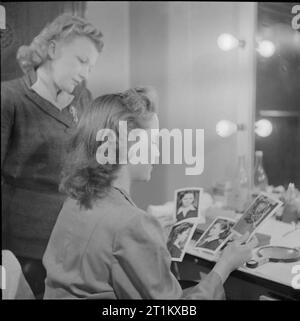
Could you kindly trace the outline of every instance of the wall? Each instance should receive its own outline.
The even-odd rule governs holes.
[[[230,180],[235,174],[238,154],[245,154],[250,171],[252,164],[253,133],[251,129],[253,124],[254,102],[255,57],[254,42],[256,7],[255,3],[242,3],[174,2],[138,4],[134,3],[130,5],[130,20],[131,48],[136,48],[131,53],[131,59],[135,64],[131,66],[131,82],[136,79],[153,81],[153,85],[157,87],[161,98],[160,111],[161,127],[172,128],[204,129],[205,138],[204,145],[204,172],[197,176],[185,176],[185,165],[163,165],[153,173],[153,180],[148,184],[146,193],[141,189],[135,192],[140,206],[149,204],[149,194],[151,203],[159,203],[173,198],[174,189],[186,186],[202,186],[207,188],[219,181]],[[216,123],[223,118],[246,124],[246,131],[225,139],[218,136],[215,130]],[[246,48],[222,52],[217,45],[217,37],[223,32],[228,32],[247,42]]]
[[[86,18],[99,28],[103,34],[104,46],[103,50],[94,69],[91,74],[88,84],[88,86],[95,98],[96,97],[105,93],[127,90],[129,86],[129,16],[129,6],[127,1],[98,1],[100,2],[87,1]]]
[[[254,66],[253,57],[255,52],[252,47],[254,31],[254,11],[249,9],[249,4],[197,2],[193,3],[170,3],[170,38],[168,59],[169,63],[169,79],[168,83],[169,93],[169,126],[188,126],[185,128],[203,128],[205,133],[204,154],[204,172],[199,176],[185,176],[183,167],[173,166],[168,167],[168,185],[167,195],[171,195],[174,188],[185,186],[199,186],[210,187],[218,181],[230,180],[235,174],[238,154],[245,154],[249,164],[251,167],[251,139],[248,131],[225,139],[220,137],[216,134],[215,127],[219,120],[226,119],[246,124],[248,130],[252,125],[252,116],[254,108],[253,93]],[[227,52],[221,51],[217,45],[217,37],[224,32],[230,33],[241,39],[246,40],[248,46],[244,49],[237,49]],[[248,16],[244,16],[247,11]]]
[[[159,99],[159,108],[158,113],[160,121],[160,126],[163,128],[168,126],[167,90],[167,83],[168,67],[167,63],[168,37],[168,22],[169,6],[167,2],[140,2],[130,2],[130,82],[131,86],[144,85],[151,85],[156,89]],[[138,206],[145,208],[150,204],[161,204],[166,202],[166,193],[168,182],[166,177],[168,165],[161,164],[156,166],[152,173],[151,181],[146,184],[143,182],[136,183],[133,187],[132,194],[135,201]]]
[[[66,12],[83,16],[84,10],[84,3],[79,1],[77,2],[67,1],[27,2],[6,2],[2,4],[6,12],[6,28],[1,31],[1,81],[14,79],[23,76],[23,73],[16,60],[17,51],[20,46],[30,44],[34,37],[38,35],[45,26],[48,23],[55,19],[59,15]]]
[[[159,204],[173,198],[174,189],[186,186],[197,186],[210,187],[216,182],[232,179],[237,163],[237,155],[242,153],[246,154],[248,165],[251,165],[253,140],[251,127],[254,109],[254,79],[255,71],[254,52],[255,3],[189,2],[146,2],[137,1],[113,3],[108,2],[96,3],[89,2],[87,17],[100,26],[105,36],[105,50],[97,67],[97,71],[89,83],[93,93],[118,90],[132,86],[150,84],[157,89],[159,97],[159,115],[161,128],[178,128],[205,129],[204,162],[204,172],[197,176],[185,176],[185,165],[159,165],[154,169],[152,179],[148,184],[138,183],[133,189],[133,197],[139,207],[146,208],[148,204]],[[216,123],[223,118],[244,123],[248,130],[238,136],[234,135],[226,139],[218,137],[215,131]],[[246,48],[223,52],[217,47],[217,36],[224,32],[228,32],[247,41]]]

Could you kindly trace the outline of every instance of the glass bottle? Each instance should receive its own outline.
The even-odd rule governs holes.
[[[248,202],[249,196],[249,181],[248,174],[246,168],[246,162],[244,154],[243,156],[239,156],[238,163],[238,170],[236,174],[234,188],[234,208],[239,212],[243,212]]]
[[[254,178],[254,186],[255,192],[259,193],[261,191],[266,191],[268,184],[268,178],[265,171],[263,167],[263,152],[261,151],[256,151],[255,154],[255,159]]]

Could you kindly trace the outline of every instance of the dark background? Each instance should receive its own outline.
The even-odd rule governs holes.
[[[6,8],[6,29],[1,31],[1,81],[13,79],[23,75],[21,70],[16,62],[16,55],[18,48],[22,45],[29,45],[35,36],[37,36],[44,26],[60,14],[65,13],[69,13],[84,17],[86,3],[81,1],[71,2],[63,1],[53,2],[0,2]]]
[[[255,149],[264,151],[264,168],[269,179],[269,184],[276,186],[281,185],[287,186],[290,182],[294,182],[298,189],[300,188],[300,78],[300,58],[299,41],[297,47],[293,41],[293,35],[300,32],[292,29],[291,21],[294,16],[291,12],[293,6],[300,3],[293,2],[279,3],[258,2],[257,36],[270,40],[275,44],[276,50],[273,56],[269,58],[265,58],[257,54],[256,118],[256,120],[263,118],[269,119],[272,123],[273,127],[273,132],[269,137],[263,138],[256,135],[255,142]],[[269,117],[265,117],[266,112],[270,111],[277,116]]]

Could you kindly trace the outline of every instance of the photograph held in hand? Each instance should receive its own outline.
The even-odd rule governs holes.
[[[232,229],[233,234],[235,234],[239,236],[244,234],[248,231],[249,235],[248,241],[252,237],[258,228],[268,220],[271,216],[275,214],[277,210],[281,207],[283,203],[279,200],[274,198],[268,194],[264,193],[260,193],[246,210],[240,219],[235,224]]]

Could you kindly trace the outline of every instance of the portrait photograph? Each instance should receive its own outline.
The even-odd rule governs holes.
[[[233,232],[239,235],[244,235],[248,230],[249,234],[249,240],[257,229],[260,226],[269,218],[274,214],[278,208],[282,206],[283,203],[279,200],[274,198],[267,194],[261,192],[250,205],[242,216],[237,222],[233,228]]]
[[[177,261],[181,262],[183,258],[187,248],[188,243],[189,243],[194,232],[196,227],[196,223],[186,222],[180,222],[173,226],[173,227],[169,235],[167,243],[167,247],[171,255],[172,259],[172,261]]]
[[[175,192],[175,206],[176,204],[175,214],[176,222],[179,222],[187,219],[194,218],[204,219],[201,215],[200,205],[200,201],[203,190],[202,188],[196,188],[190,187],[192,188],[187,188],[177,189]]]
[[[194,248],[196,244],[199,240],[200,238],[204,233],[206,229],[205,227],[203,230],[203,224],[197,224],[194,232],[188,246],[190,247],[188,248]]]
[[[231,234],[231,230],[235,223],[236,222],[232,219],[224,217],[217,217],[210,225],[207,229],[202,235],[195,245],[196,249],[202,249],[207,250],[211,252],[216,253],[223,245],[227,241]]]

